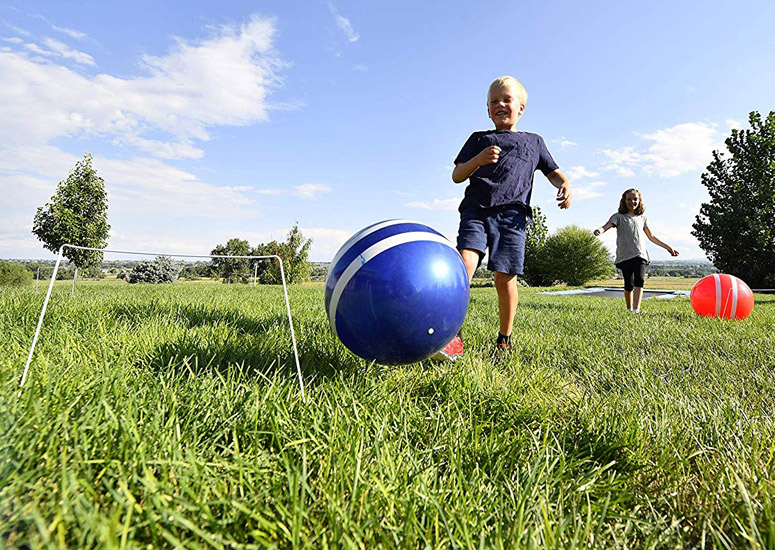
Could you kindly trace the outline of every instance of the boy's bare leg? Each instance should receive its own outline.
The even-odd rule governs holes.
[[[626,306],[628,310],[632,309],[632,291],[628,291],[624,290],[624,296],[626,304]]]
[[[459,251],[462,257],[468,273],[469,284],[470,283],[477,268],[479,264],[480,257],[480,253],[474,250],[468,249],[464,249]]]
[[[500,333],[508,337],[512,331],[513,323],[518,303],[518,291],[516,283],[516,275],[496,272],[494,281],[498,296],[500,325]]]
[[[632,309],[639,310],[643,294],[643,287],[638,287],[634,287],[632,306]]]

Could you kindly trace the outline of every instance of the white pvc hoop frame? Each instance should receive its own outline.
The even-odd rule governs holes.
[[[168,256],[194,258],[255,259],[259,260],[268,259],[276,259],[279,264],[286,309],[288,318],[297,373],[303,402],[306,402],[305,393],[299,358],[293,325],[282,259],[278,255],[255,256],[206,255],[158,253],[102,249],[78,246],[69,244],[65,244],[60,247],[55,265],[44,301],[23,373],[20,383],[20,392],[25,383],[34,352],[58,270],[63,256],[63,252],[65,248],[127,254],[133,254],[147,256]]]

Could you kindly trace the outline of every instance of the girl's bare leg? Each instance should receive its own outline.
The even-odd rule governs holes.
[[[643,293],[643,287],[638,287],[634,287],[632,305],[632,309],[639,310],[642,299]]]

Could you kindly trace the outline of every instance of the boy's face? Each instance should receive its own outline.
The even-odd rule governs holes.
[[[513,130],[524,111],[525,107],[518,98],[517,94],[512,85],[508,85],[498,87],[491,89],[488,95],[488,115],[494,123],[496,129],[501,130]]]

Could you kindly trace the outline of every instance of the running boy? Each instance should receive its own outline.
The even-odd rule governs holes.
[[[624,282],[624,294],[627,311],[636,314],[640,313],[640,305],[642,297],[645,278],[645,267],[649,262],[649,256],[646,247],[645,238],[669,252],[673,256],[678,256],[678,252],[654,236],[648,226],[648,222],[645,213],[645,207],[639,190],[633,188],[625,190],[620,200],[618,211],[614,213],[606,224],[594,231],[594,235],[598,236],[614,226],[617,230],[617,243],[615,263],[616,267],[622,271]]]
[[[530,203],[533,185],[534,172],[539,169],[558,190],[557,199],[559,208],[566,209],[571,205],[571,187],[569,181],[559,170],[540,135],[516,130],[516,126],[525,109],[527,92],[518,80],[508,75],[494,80],[489,88],[487,99],[487,111],[495,129],[475,132],[466,141],[456,159],[452,177],[455,183],[469,182],[459,208],[460,218],[457,246],[465,263],[470,281],[485,252],[490,251],[487,268],[494,272],[499,308],[499,330],[495,349],[508,350],[518,301],[516,275],[522,274],[525,251],[526,228],[532,218]],[[463,353],[462,340],[458,334],[442,353],[454,359]]]

